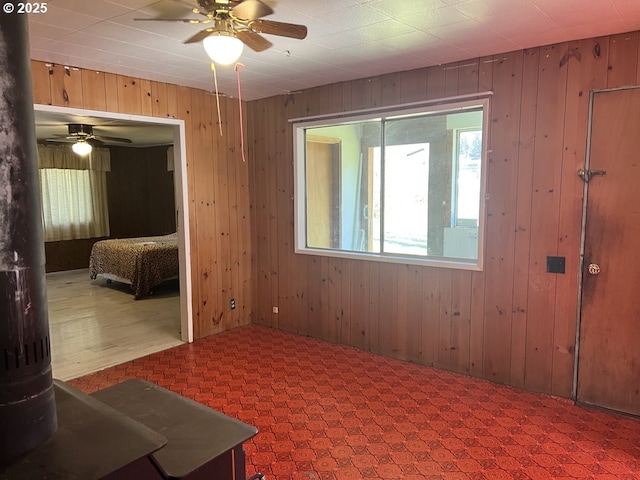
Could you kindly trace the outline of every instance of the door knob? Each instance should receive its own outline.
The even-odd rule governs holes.
[[[596,275],[600,273],[601,269],[599,265],[595,263],[590,263],[588,267],[588,272],[592,275]]]

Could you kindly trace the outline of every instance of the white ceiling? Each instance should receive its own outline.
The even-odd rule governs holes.
[[[76,113],[63,113],[52,111],[35,109],[36,136],[38,141],[65,141],[64,136],[68,134],[68,124],[74,123],[91,125],[95,135],[130,139],[132,144],[110,141],[105,141],[106,145],[145,147],[161,145],[168,145],[173,143],[173,128],[168,125],[102,117],[97,117]]]
[[[266,51],[257,54],[246,47],[240,61],[245,67],[240,69],[243,100],[251,100],[336,82],[428,66],[571,40],[632,31],[640,28],[640,0],[269,0],[265,0],[275,11],[270,20],[303,24],[308,27],[308,37],[301,40],[265,35],[275,45]],[[33,59],[64,65],[117,73],[213,91],[213,79],[208,59],[201,45],[181,43],[204,27],[176,22],[135,22],[134,18],[170,17],[194,18],[187,5],[195,5],[197,0],[47,0],[48,13],[29,15],[31,55]],[[234,97],[238,95],[234,67],[218,67],[219,90]]]

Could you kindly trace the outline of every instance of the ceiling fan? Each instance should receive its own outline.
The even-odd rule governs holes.
[[[132,143],[130,139],[126,138],[114,137],[94,134],[93,125],[72,123],[67,125],[68,129],[68,134],[53,134],[56,139],[48,139],[48,141],[73,143],[72,147],[73,151],[79,155],[84,156],[89,154],[93,147],[97,147],[103,145],[107,142]]]
[[[134,18],[138,21],[171,21],[187,23],[211,25],[182,42],[186,44],[203,41],[205,49],[211,58],[221,64],[229,64],[234,62],[240,55],[243,43],[256,52],[262,52],[272,46],[271,42],[265,38],[261,34],[275,35],[298,39],[304,39],[307,35],[307,27],[303,25],[273,21],[262,18],[275,12],[272,8],[261,0],[197,0],[198,6],[191,11],[206,18]],[[230,62],[224,58],[215,59],[212,54],[220,54],[224,57],[225,50],[233,49],[232,42],[239,44],[239,52]],[[228,44],[214,45],[213,39],[235,39]],[[232,52],[228,52],[228,57],[232,57]]]
[[[67,124],[68,130],[68,134],[54,134],[57,139],[50,139],[51,141],[74,142],[83,141],[95,147],[100,146],[107,142],[132,143],[131,139],[94,134],[93,127],[92,125],[71,123],[73,124]]]

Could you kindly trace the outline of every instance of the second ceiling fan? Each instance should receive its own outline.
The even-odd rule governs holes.
[[[274,13],[273,9],[268,5],[260,0],[197,0],[198,6],[193,8],[191,12],[206,18],[135,18],[139,21],[167,21],[210,25],[183,42],[188,44],[203,41],[205,49],[215,62],[226,64],[233,63],[239,56],[243,44],[257,52],[263,51],[272,46],[271,42],[260,34],[267,34],[299,39],[304,39],[307,35],[307,27],[303,25],[267,20],[262,18]],[[229,61],[223,57],[232,58],[235,52],[231,52],[235,47],[240,49],[235,58]],[[218,60],[212,56],[212,52],[221,56]]]

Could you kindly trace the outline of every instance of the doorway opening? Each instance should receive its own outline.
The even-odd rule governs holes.
[[[185,126],[182,120],[170,118],[160,118],[72,108],[35,104],[36,132],[44,125],[58,125],[65,129],[68,123],[79,123],[91,125],[108,125],[115,130],[114,137],[131,137],[135,139],[139,136],[153,136],[157,131],[162,138],[157,144],[173,145],[166,163],[173,171],[173,186],[175,210],[173,214],[175,218],[176,235],[178,240],[179,276],[177,281],[179,288],[180,341],[189,343],[193,341],[193,328],[191,270],[189,259],[190,255],[187,176],[186,171],[186,155]],[[143,144],[153,144],[153,138],[146,138]],[[132,296],[128,300],[133,301]]]

